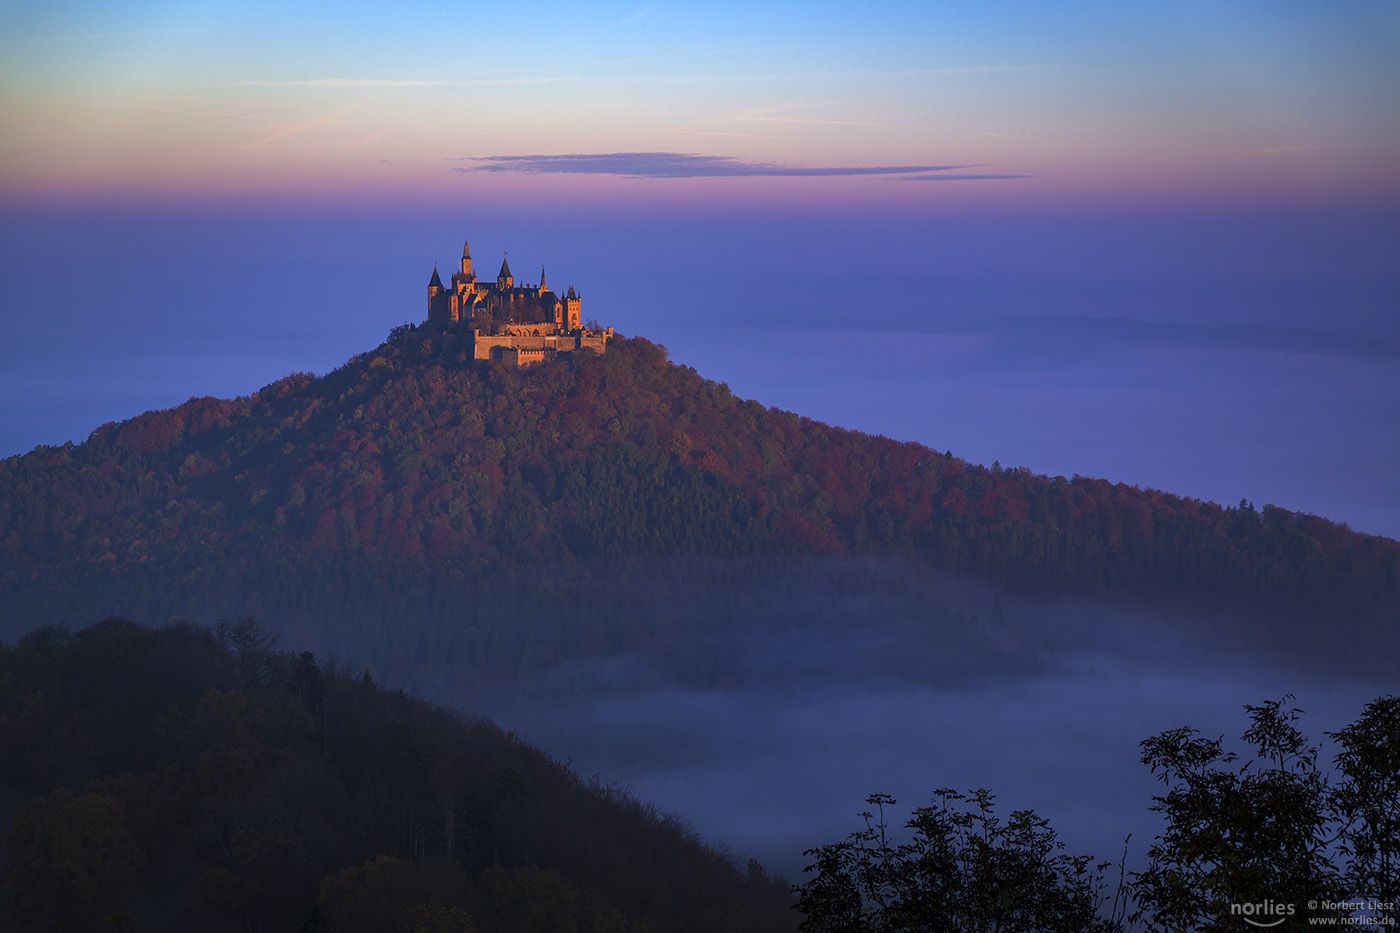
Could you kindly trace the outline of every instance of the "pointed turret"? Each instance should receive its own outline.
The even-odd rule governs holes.
[[[443,325],[449,322],[451,318],[451,309],[448,300],[449,296],[443,286],[435,263],[433,273],[428,286],[428,322],[437,325]]]
[[[469,251],[469,246],[467,241],[464,237],[464,242],[463,251],[460,264],[460,274],[463,279],[468,280],[474,280],[474,275],[472,265],[472,260]]]
[[[509,268],[507,258],[503,258],[503,262],[498,277],[498,286],[502,288],[508,288],[513,287],[513,277]]]
[[[545,267],[542,265],[539,287],[540,292],[543,292],[547,290],[546,286]]]

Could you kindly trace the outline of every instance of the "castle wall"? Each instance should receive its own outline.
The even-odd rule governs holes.
[[[477,335],[473,343],[474,358],[484,360],[495,359],[516,365],[528,365],[561,353],[568,353],[583,349],[598,353],[605,352],[610,332],[575,336],[566,334]]]
[[[474,341],[475,351],[474,355],[476,359],[486,359],[499,358],[501,351],[507,349],[541,349],[546,346],[546,337],[537,335],[523,336],[497,335],[477,335]]]
[[[530,366],[562,354],[572,353],[580,350],[601,354],[605,352],[610,332],[588,333],[577,336],[560,334],[515,336],[499,335],[476,336],[472,333],[444,333],[414,332],[404,336],[405,343],[414,348],[427,344],[431,347],[431,352],[444,355],[468,350],[476,360],[496,360],[512,366]]]
[[[534,365],[554,357],[558,352],[552,347],[508,347],[501,349],[498,359],[507,365],[522,367]]]

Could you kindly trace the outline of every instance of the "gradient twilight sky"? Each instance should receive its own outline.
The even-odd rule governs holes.
[[[418,204],[444,203],[703,206],[821,204],[834,209],[924,209],[1400,208],[1400,6],[1390,0],[1343,2],[1030,3],[709,4],[119,2],[6,3],[0,18],[0,203],[36,207],[48,204]]]

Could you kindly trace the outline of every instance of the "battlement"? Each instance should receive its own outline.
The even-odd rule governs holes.
[[[518,366],[528,366],[561,354],[583,350],[604,353],[613,328],[593,330],[581,326],[581,296],[571,284],[562,298],[547,288],[545,270],[541,268],[540,283],[517,286],[505,257],[495,281],[479,281],[476,275],[466,240],[458,270],[451,275],[449,287],[443,284],[436,264],[429,283],[427,320],[422,324],[395,330],[399,338],[410,337],[430,342],[439,352],[468,348],[476,359],[492,359]]]

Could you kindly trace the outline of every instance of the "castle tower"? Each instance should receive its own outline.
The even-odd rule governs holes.
[[[507,258],[503,258],[503,262],[500,270],[498,274],[497,284],[498,288],[505,289],[513,287],[513,277],[509,268]]]
[[[464,237],[464,244],[460,267],[460,275],[465,280],[474,281],[475,277],[473,270],[472,260],[470,256],[468,242]]]
[[[542,264],[541,274],[538,289],[539,294],[542,296],[547,289],[546,284],[545,269]]]
[[[564,301],[565,315],[564,328],[568,333],[581,328],[581,297],[571,284],[568,289]]]
[[[442,284],[436,264],[428,286],[428,319],[429,323],[444,325],[450,323],[451,311],[446,290]]]
[[[456,323],[466,318],[470,301],[469,296],[476,288],[476,279],[470,254],[468,241],[464,238],[464,244],[459,270],[453,274],[449,316],[451,322]]]

